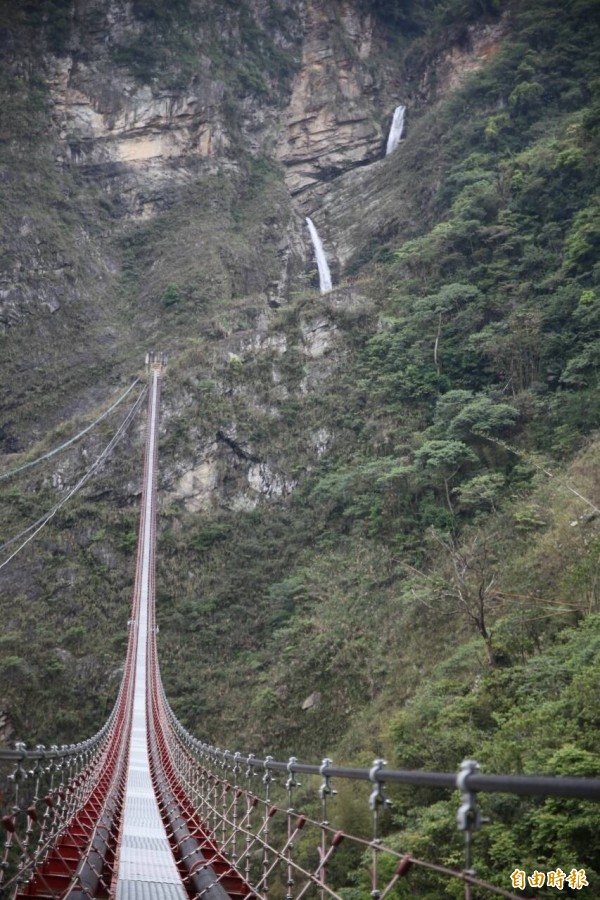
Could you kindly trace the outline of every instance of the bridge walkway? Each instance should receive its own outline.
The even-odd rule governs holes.
[[[148,695],[147,686],[149,641],[153,639],[149,626],[151,615],[150,605],[153,601],[154,538],[155,526],[155,482],[156,478],[160,368],[153,368],[150,389],[148,433],[138,556],[142,560],[138,566],[138,620],[130,622],[132,627],[137,629],[137,648],[135,662],[135,680],[131,734],[122,826],[116,861],[116,900],[187,900],[188,895],[176,865],[159,808],[151,778],[148,749]]]

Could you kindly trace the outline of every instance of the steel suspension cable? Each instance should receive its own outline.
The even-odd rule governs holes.
[[[115,706],[101,731],[88,741],[62,748],[52,747],[49,752],[41,745],[28,752],[23,744],[17,744],[15,750],[0,750],[0,760],[16,762],[17,767],[8,780],[13,796],[7,813],[0,821],[7,834],[3,859],[0,863],[0,895],[10,889],[13,900],[29,897],[69,897],[73,900],[90,900],[100,891],[105,895],[113,873],[111,861],[121,814],[128,750],[126,738],[130,731],[135,673],[134,661],[137,643],[137,629],[130,626],[125,667]],[[147,393],[146,388],[129,411],[110,441],[87,472],[60,505],[86,482],[129,426]],[[131,613],[135,620],[139,614],[139,598],[134,594]],[[30,771],[25,760],[37,761]],[[138,558],[136,582],[141,564]],[[35,779],[35,788],[24,786],[31,783]]]
[[[132,384],[111,406],[89,425],[69,440],[59,446],[37,458],[8,471],[0,474],[0,481],[11,477],[52,457],[76,442],[98,424],[120,405],[139,382],[140,378],[136,378]]]
[[[47,513],[26,529],[13,537],[0,546],[0,552],[30,532],[32,532],[7,559],[0,563],[0,570],[5,566],[26,546],[31,542],[34,538],[56,514],[89,480],[102,462],[118,442],[129,426],[139,409],[147,391],[144,389],[109,442],[87,471],[70,491]]]

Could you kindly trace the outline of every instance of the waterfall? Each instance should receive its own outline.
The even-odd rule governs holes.
[[[407,106],[401,105],[395,109],[386,147],[386,156],[390,154],[397,146],[401,139],[404,127],[405,115]]]
[[[323,246],[315,226],[311,219],[307,217],[306,221],[310,234],[315,254],[319,275],[320,289],[322,294],[326,293],[332,290],[332,283],[330,271],[324,251]]]

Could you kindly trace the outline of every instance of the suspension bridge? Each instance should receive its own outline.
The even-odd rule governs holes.
[[[294,757],[282,761],[218,749],[193,737],[174,716],[163,690],[157,656],[154,585],[159,411],[165,359],[161,354],[148,354],[149,382],[143,485],[134,587],[124,672],[114,709],[98,734],[72,746],[28,749],[18,742],[14,749],[0,749],[0,761],[6,776],[2,796],[3,849],[0,858],[0,897],[12,900],[93,900],[168,900],[284,897],[288,899],[342,897],[329,869],[341,846],[351,844],[365,863],[370,883],[364,897],[381,898],[408,895],[393,893],[400,882],[409,886],[412,872],[420,868],[463,884],[465,898],[495,896],[511,898],[529,896],[524,872],[504,873],[502,885],[479,880],[474,867],[473,839],[482,822],[476,797],[483,791],[600,801],[600,779],[541,776],[484,775],[474,761],[466,760],[458,773],[395,770],[378,758],[370,768],[337,767],[328,757],[318,764],[301,763]],[[390,849],[382,838],[382,817],[389,802],[386,789],[393,785],[436,788],[442,791],[458,791],[457,826],[464,836],[464,868],[451,869]],[[364,801],[368,806],[372,827],[369,837],[348,834],[335,826],[332,808],[338,782],[367,785]],[[577,891],[587,885],[584,869],[558,870],[552,874]],[[299,776],[314,783],[313,789],[300,792]]]

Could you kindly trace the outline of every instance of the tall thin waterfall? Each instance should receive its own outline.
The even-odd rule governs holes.
[[[322,243],[315,226],[311,219],[307,216],[306,221],[310,234],[315,254],[319,275],[320,289],[321,293],[326,293],[332,290],[332,281],[330,271],[324,251]]]
[[[390,154],[397,146],[401,139],[404,127],[406,108],[404,105],[400,105],[395,109],[386,147],[386,156]]]

